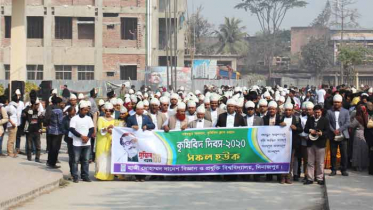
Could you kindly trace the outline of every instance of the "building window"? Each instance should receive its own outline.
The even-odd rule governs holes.
[[[5,78],[6,80],[10,80],[10,65],[9,64],[5,64],[4,66],[5,74]]]
[[[137,22],[138,22],[137,18],[121,18],[121,39],[126,40],[137,40]]]
[[[43,65],[27,65],[27,79],[30,80],[43,80]]]
[[[71,80],[72,78],[72,66],[64,65],[57,65],[56,64],[55,69],[56,77],[55,75],[56,80]]]
[[[36,39],[41,39],[43,38],[44,30],[43,17],[39,17],[31,16],[29,17],[27,17],[27,38]]]
[[[166,48],[167,44],[167,34],[168,30],[167,32],[166,27],[167,29],[166,25],[170,26],[169,27],[169,33],[170,32],[172,37],[174,36],[175,28],[175,18],[172,18],[171,21],[171,26],[168,21],[167,25],[166,23],[166,19],[164,18],[159,18],[159,48],[160,50],[164,50]]]
[[[72,17],[55,17],[55,39],[72,39]]]
[[[132,65],[130,66],[121,66],[120,69],[120,79],[123,80],[137,80],[137,65]]]
[[[78,80],[94,80],[94,66],[92,65],[88,66],[78,66]]]
[[[106,72],[106,76],[109,77],[114,77],[115,76],[115,72]]]
[[[89,39],[93,40],[94,38],[95,32],[95,19],[92,17],[79,17],[77,22],[78,26],[78,39]]]
[[[11,38],[11,16],[5,16],[5,38]]]

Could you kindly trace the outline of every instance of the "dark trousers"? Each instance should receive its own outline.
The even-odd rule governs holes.
[[[48,154],[48,165],[53,166],[55,166],[58,158],[58,154],[61,146],[62,136],[63,135],[50,135],[50,146]]]
[[[16,143],[15,147],[16,149],[20,149],[21,140],[22,132],[22,128],[20,127],[19,126],[17,131],[16,138]],[[27,149],[26,147],[25,150]]]
[[[90,159],[91,161],[95,161],[95,153],[94,148],[95,142],[95,138],[91,138],[90,140],[91,144],[91,148]]]
[[[73,139],[66,136],[65,136],[64,140],[67,144],[68,154],[69,158],[69,162],[70,172],[73,177],[73,166],[75,159],[73,145]]]
[[[89,161],[90,153],[91,149],[90,146],[84,146],[76,147],[78,146],[73,146],[74,154],[74,161],[73,166],[72,175],[74,179],[78,179],[79,175],[78,174],[78,166],[80,160],[81,166],[81,178],[84,179],[89,178]]]
[[[336,168],[337,162],[337,155],[338,147],[339,147],[341,154],[341,168],[340,166],[341,171],[346,171],[347,169],[348,163],[347,144],[347,140],[344,140],[339,142],[332,140],[330,141],[331,153],[331,169],[332,171],[336,171],[338,169]]]
[[[31,160],[33,148],[33,145],[35,145],[35,160],[40,160],[41,147],[40,134],[39,132],[31,132],[26,134],[27,136],[26,141],[27,139],[27,157],[30,161]]]
[[[51,136],[50,134],[46,134],[46,151],[49,151],[50,150],[50,146]]]

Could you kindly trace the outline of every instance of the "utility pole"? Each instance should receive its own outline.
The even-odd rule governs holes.
[[[177,2],[178,4],[177,0],[174,0],[174,27],[175,25],[174,36],[175,40],[174,41],[174,45],[175,65],[175,69],[174,73],[175,79],[174,77],[174,82],[175,92],[177,89],[177,61],[178,43],[178,36],[177,38],[178,32],[177,34],[178,28],[178,14],[177,10],[178,10]]]
[[[168,14],[169,20],[168,18],[169,24],[168,23],[169,27],[168,30],[169,36],[169,40],[167,40],[171,43],[169,43],[170,49],[170,60],[169,60],[171,68],[171,89],[173,89],[173,74],[174,76],[173,69],[173,58],[174,60],[173,51],[173,38],[172,33],[173,29],[172,20],[172,4],[171,6],[172,1],[170,0],[168,0],[169,4],[168,5]]]
[[[11,38],[11,57],[10,74],[10,78],[9,82],[10,84],[9,97],[11,97],[13,91],[13,87],[11,87],[11,82],[15,80],[26,81],[26,71],[27,47],[26,43],[27,39],[26,28],[26,13],[25,15],[26,7],[26,0],[19,0],[15,1],[12,1],[12,15]]]
[[[169,48],[168,41],[169,37],[168,20],[168,9],[169,1],[170,0],[166,1],[165,14],[165,22],[166,28],[165,32],[166,36],[166,55],[167,71],[167,83],[166,88],[168,91],[169,85]]]

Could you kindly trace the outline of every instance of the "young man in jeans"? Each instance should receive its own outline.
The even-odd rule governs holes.
[[[91,142],[89,141],[92,136],[94,132],[94,126],[92,118],[86,115],[89,111],[89,105],[87,101],[82,100],[79,105],[80,109],[79,110],[79,114],[73,117],[70,122],[70,131],[72,135],[73,141],[73,148],[75,160],[73,164],[73,168],[72,170],[73,176],[73,180],[75,183],[79,183],[78,168],[79,160],[81,163],[81,176],[82,180],[87,182],[91,182],[89,175],[89,160],[90,156]]]
[[[25,121],[26,119],[25,130],[26,134],[28,143],[26,145],[29,147],[26,149],[27,153],[27,157],[28,161],[31,161],[32,157],[32,145],[35,145],[36,152],[35,155],[35,162],[41,163],[40,159],[41,145],[40,137],[41,133],[43,116],[39,114],[38,110],[39,108],[40,102],[37,98],[36,100],[31,100],[31,105],[25,108],[23,112],[26,116]]]

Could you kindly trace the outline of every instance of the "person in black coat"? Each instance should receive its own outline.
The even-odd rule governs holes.
[[[294,162],[294,158],[295,150],[300,148],[301,144],[301,142],[299,134],[303,132],[303,128],[302,127],[300,118],[298,116],[294,115],[293,108],[293,104],[288,103],[284,105],[285,110],[284,114],[281,118],[282,123],[283,122],[287,124],[286,125],[287,127],[288,125],[292,132],[292,148],[290,166],[290,170],[288,174],[284,174],[282,175],[280,183],[283,184],[286,182],[288,184],[292,184],[291,176],[293,168]]]
[[[307,181],[303,184],[307,185],[313,183],[315,174],[315,168],[316,170],[316,178],[319,185],[324,185],[324,165],[325,153],[326,141],[329,130],[329,121],[326,117],[322,116],[322,108],[320,105],[316,105],[313,110],[314,111],[314,115],[308,118],[305,127],[304,132],[311,135],[310,136],[307,142],[308,163],[307,168]]]
[[[242,115],[236,113],[236,108],[237,102],[233,99],[229,99],[227,102],[227,112],[219,115],[218,118],[217,122],[216,127],[225,127],[229,128],[236,127],[242,127],[246,126],[246,122]]]

